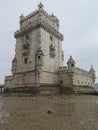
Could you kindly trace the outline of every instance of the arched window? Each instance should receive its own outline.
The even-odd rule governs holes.
[[[74,67],[74,64],[71,64],[72,67]]]
[[[25,64],[27,64],[27,58],[25,58],[24,61]]]
[[[29,40],[29,35],[27,35],[25,36],[26,40]]]
[[[53,38],[50,34],[50,40],[52,44]]]
[[[38,59],[41,59],[41,56],[38,56]]]

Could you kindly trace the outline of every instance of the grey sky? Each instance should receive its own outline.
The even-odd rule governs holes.
[[[60,32],[64,35],[63,48],[65,55],[65,64],[64,62],[65,66],[67,61],[70,55],[72,55],[76,62],[77,66],[84,69],[89,70],[91,65],[93,65],[96,71],[97,76],[98,78],[98,63],[97,59],[98,53],[98,6],[98,0],[47,0],[41,0],[45,7],[44,6],[45,9],[49,14],[54,13],[54,15],[58,17],[60,21]],[[3,0],[0,4],[0,46],[1,44],[0,51],[0,84],[4,82],[4,76],[7,75],[11,74],[11,62],[14,56],[15,52],[15,45],[14,32],[19,29],[19,17],[22,13],[25,15],[27,15],[33,11],[37,9],[37,5],[39,4],[39,0],[15,0],[17,1],[11,0]]]

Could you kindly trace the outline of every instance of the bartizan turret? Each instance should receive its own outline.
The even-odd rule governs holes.
[[[69,71],[74,71],[75,69],[75,64],[76,64],[74,59],[73,59],[71,55],[67,62],[67,67]]]
[[[89,73],[90,72],[91,73],[93,81],[94,84],[96,79],[96,74],[94,69],[92,65],[91,66]]]
[[[38,6],[38,11],[44,11],[44,6],[40,1],[40,4]]]

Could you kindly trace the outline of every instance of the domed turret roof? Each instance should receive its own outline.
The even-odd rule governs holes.
[[[38,10],[40,10],[44,8],[44,6],[40,1],[40,4],[38,6]]]
[[[71,55],[69,59],[68,58],[67,64],[71,63],[75,63],[75,61],[72,57]]]

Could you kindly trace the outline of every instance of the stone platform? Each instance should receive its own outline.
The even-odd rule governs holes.
[[[82,87],[84,86],[80,87],[79,86],[69,87],[55,86],[42,86],[38,87],[23,87],[6,89],[4,90],[4,94],[14,94],[12,93],[16,94],[14,93],[21,94],[26,95],[24,94],[31,95],[50,95],[65,94],[85,94],[94,95],[98,95],[98,92],[92,87]]]

